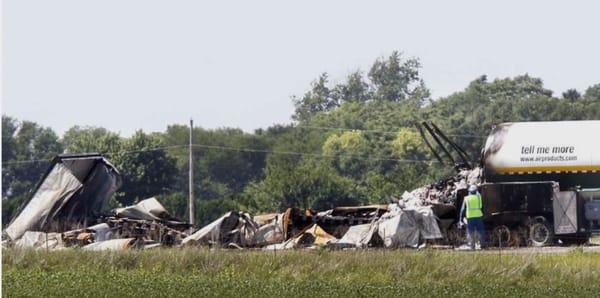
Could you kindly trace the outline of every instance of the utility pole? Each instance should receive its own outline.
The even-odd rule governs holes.
[[[192,226],[195,221],[195,207],[194,196],[193,173],[193,121],[194,120],[190,119],[189,142],[189,222]]]

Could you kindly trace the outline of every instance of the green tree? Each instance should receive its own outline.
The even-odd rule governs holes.
[[[413,129],[405,128],[400,129],[395,138],[392,142],[392,152],[397,158],[411,160],[424,160],[430,158],[428,150],[425,145],[420,134]]]
[[[311,84],[311,90],[306,93],[302,98],[292,98],[296,109],[292,119],[299,121],[304,121],[309,119],[316,113],[327,111],[339,106],[339,100],[328,86],[328,77],[327,73],[323,73],[318,79]]]
[[[411,58],[403,61],[400,53],[395,51],[386,59],[377,59],[371,68],[368,74],[375,90],[374,99],[386,101],[398,102],[411,99],[420,106],[429,95],[428,91],[419,75],[420,63],[418,59]],[[413,97],[417,94],[417,98]]]
[[[16,119],[3,115],[2,118],[2,161],[3,167],[7,163],[14,160],[17,153],[16,143],[15,136],[18,128],[18,124]],[[10,180],[10,173],[3,168],[2,175],[3,175],[2,192],[4,194],[7,192],[9,183],[5,183]]]
[[[198,214],[198,220],[203,222],[208,218],[213,219],[222,214],[220,209],[215,206],[223,206],[211,201],[222,201],[235,202],[238,209],[242,209],[246,203],[241,196],[244,189],[250,182],[261,179],[266,160],[266,155],[263,151],[269,149],[267,139],[271,138],[270,133],[278,128],[271,128],[265,132],[260,130],[254,135],[246,133],[239,129],[232,129],[228,128],[211,130],[195,127],[194,132],[194,141],[197,146],[193,147],[194,163],[194,186],[196,205],[213,208]],[[181,125],[170,125],[162,136],[163,143],[168,146],[183,146],[168,150],[168,155],[176,160],[177,172],[173,189],[179,190],[187,193],[189,183],[188,176],[189,163],[187,146],[189,135],[189,127]]]
[[[589,101],[600,101],[600,83],[598,84],[596,84],[587,88],[584,94],[584,98]]]
[[[100,127],[88,127],[74,126],[65,132],[61,140],[66,152],[71,153],[94,153],[94,152],[106,154],[115,153],[121,151],[124,143],[124,140],[117,134]]]
[[[369,100],[372,96],[369,84],[363,79],[363,75],[360,71],[356,71],[347,76],[346,82],[341,84],[336,85],[333,89],[336,98],[339,98],[340,103],[349,102],[365,102]]]
[[[330,135],[324,143],[322,151],[326,155],[332,157],[332,161],[334,166],[342,175],[357,178],[363,175],[368,165],[368,163],[364,160],[368,158],[368,145],[367,141],[359,131],[348,131],[343,133]]]
[[[258,184],[247,189],[246,195],[252,198],[259,198],[265,206],[274,207],[280,211],[293,206],[318,210],[325,210],[336,206],[355,205],[363,201],[352,180],[341,176],[324,161],[309,158],[301,161],[298,165],[288,168],[267,166],[265,179]]]
[[[156,197],[160,202],[170,213],[174,217],[183,221],[187,222],[189,218],[188,209],[188,197],[187,193],[179,192],[172,192],[170,193],[161,195]]]
[[[140,130],[135,133],[132,137],[124,141],[121,152],[115,153],[108,154],[108,157],[120,171],[122,176],[123,184],[121,188],[116,195],[116,199],[123,205],[129,205],[138,201],[138,200],[171,192],[177,172],[175,160],[166,153],[163,149],[164,145],[162,140],[159,136],[146,134]]]
[[[581,99],[582,96],[581,95],[576,89],[569,89],[562,93],[562,97],[567,100],[574,101]]]

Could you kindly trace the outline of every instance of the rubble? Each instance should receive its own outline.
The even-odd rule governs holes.
[[[97,251],[108,250],[126,250],[132,247],[136,240],[136,238],[122,238],[120,239],[114,239],[102,241],[91,243],[83,247],[82,249],[87,250]]]
[[[357,248],[364,248],[368,247],[372,240],[376,229],[377,225],[373,224],[362,224],[356,225],[350,227],[340,240],[329,242],[329,246],[336,249]]]
[[[254,216],[240,211],[231,211],[189,235],[190,225],[173,217],[155,197],[143,200],[134,205],[116,209],[104,214],[100,213],[102,203],[115,192],[120,184],[119,172],[100,155],[87,155],[70,155],[57,157],[25,206],[4,232],[3,245],[7,244],[22,248],[62,249],[72,247],[80,247],[85,250],[103,250],[148,249],[159,247],[188,246],[207,246],[213,248],[257,249],[274,250],[325,247],[333,249],[354,249],[374,247],[398,248],[403,247],[418,248],[428,242],[447,237],[445,232],[456,220],[457,199],[470,183],[479,183],[481,169],[461,170],[456,176],[404,193],[395,204],[339,207],[319,212],[292,207],[280,213],[273,213]]]
[[[15,242],[14,246],[18,248],[37,248],[35,249],[44,248],[53,249],[64,248],[63,240],[60,233],[46,233],[42,232],[26,231],[20,239]]]
[[[259,247],[282,242],[285,240],[284,236],[282,223],[283,219],[283,214],[277,214],[274,218],[267,222],[261,224],[261,222],[256,220],[257,217],[254,217],[256,223],[260,226],[255,233],[254,238],[254,245]]]
[[[289,240],[293,243],[293,248],[306,247],[311,247],[324,246],[336,238],[325,231],[317,224],[313,224],[308,228],[304,231],[293,238]]]
[[[435,184],[428,185],[403,194],[396,204],[349,207],[340,207],[316,213],[311,210],[302,210],[295,208],[289,208],[282,214],[284,235],[285,241],[275,244],[268,245],[265,249],[286,249],[302,247],[312,247],[324,244],[318,241],[307,246],[297,245],[299,237],[305,234],[307,227],[322,230],[333,238],[326,241],[328,247],[337,249],[374,247],[381,246],[390,248],[405,247],[411,247],[416,248],[428,241],[446,238],[445,231],[454,223],[457,216],[457,200],[461,192],[466,192],[468,185],[480,183],[481,171],[480,167],[472,170],[462,170],[456,175]],[[271,224],[271,228],[279,225]],[[277,218],[271,214],[271,218]]]
[[[171,222],[174,224],[184,224],[171,216],[167,210],[160,204],[156,198],[152,197],[141,201],[135,205],[122,208],[117,208],[114,212],[115,216],[121,218],[137,219],[139,220],[156,221]]]
[[[265,247],[264,250],[280,250],[284,249],[305,248],[311,248],[322,247],[326,245],[331,241],[336,240],[336,238],[325,231],[317,224],[312,224],[312,225],[294,237],[289,239],[283,243],[273,244]]]
[[[467,191],[468,185],[475,184],[480,184],[481,168],[478,167],[472,170],[462,170],[456,175],[448,178],[437,183],[424,186],[416,189],[410,192],[405,191],[399,200],[399,204],[403,207],[411,208],[439,204],[449,204],[454,205],[460,191]]]
[[[80,154],[78,155],[59,155],[52,162],[49,168],[34,190],[32,195],[21,208],[18,214],[3,232],[3,245],[25,248],[37,248],[56,249],[72,247],[88,247],[92,249],[97,246],[110,245],[124,239],[135,239],[135,243],[141,248],[179,245],[184,238],[188,236],[185,232],[191,225],[172,217],[156,198],[151,198],[141,201],[135,205],[116,209],[108,214],[101,215],[102,204],[121,186],[121,178],[119,172],[105,159],[99,154]]]
[[[253,242],[254,233],[258,230],[258,226],[248,214],[233,211],[228,213],[192,234],[182,240],[181,245],[208,245],[210,246],[219,245],[227,247],[231,244],[235,244],[237,246],[251,246]]]
[[[86,245],[95,241],[102,241],[107,240],[112,238],[113,232],[109,225],[105,223],[101,223],[87,228],[78,229],[69,231],[62,233],[62,237],[67,247],[74,246],[82,246]]]
[[[377,231],[379,236],[383,241],[384,247],[411,247],[416,248],[420,244],[420,240],[442,239],[442,236],[431,207],[420,207],[412,209],[401,209],[397,207],[384,214],[378,222]]]
[[[182,245],[193,245],[228,248],[251,248],[262,247],[266,250],[275,250],[324,247],[325,246],[336,249],[353,248],[363,248],[379,246],[388,247],[416,247],[424,241],[443,238],[436,217],[431,206],[426,206],[408,209],[402,209],[398,204],[352,207],[340,207],[317,213],[310,210],[303,210],[295,208],[289,208],[283,213],[258,216],[252,218],[247,214],[239,212],[230,212],[199,230],[182,241]]]

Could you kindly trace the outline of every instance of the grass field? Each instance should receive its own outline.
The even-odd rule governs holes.
[[[2,285],[4,297],[41,296],[116,297],[196,296],[284,297],[315,296],[439,296],[596,296],[600,291],[600,254],[577,250],[567,254],[530,254],[508,255],[429,250],[421,251],[404,250],[348,251],[313,251],[265,252],[215,251],[188,249],[169,249],[148,251],[90,252],[76,250],[54,251],[12,250],[2,250]]]

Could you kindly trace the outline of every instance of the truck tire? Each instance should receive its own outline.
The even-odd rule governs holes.
[[[547,221],[545,217],[539,216],[532,219],[529,225],[529,241],[532,246],[540,247],[549,245],[554,242],[554,234],[552,225]]]
[[[514,247],[518,247],[526,245],[527,241],[526,234],[527,236],[527,228],[519,226],[515,226],[509,227],[505,225],[497,225],[488,235],[488,241],[493,245],[501,248]]]

